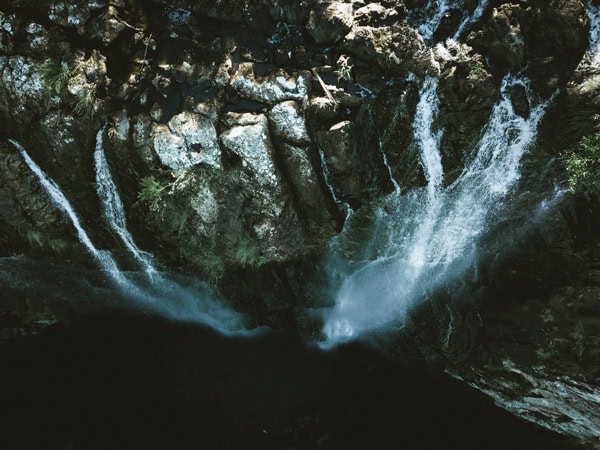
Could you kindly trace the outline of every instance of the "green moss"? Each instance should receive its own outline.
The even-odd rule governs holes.
[[[593,119],[595,123],[593,132],[585,136],[576,144],[571,147],[562,155],[567,173],[567,184],[569,189],[574,192],[581,191],[590,191],[600,196],[600,115],[595,115]]]

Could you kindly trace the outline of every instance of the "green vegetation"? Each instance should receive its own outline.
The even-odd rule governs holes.
[[[23,233],[25,238],[33,248],[49,251],[56,254],[62,254],[66,249],[68,245],[67,242],[59,238],[53,238],[35,228],[29,228]]]
[[[171,172],[161,173],[157,176],[153,175],[145,177],[141,180],[138,196],[138,203],[143,205],[147,208],[153,219],[172,230],[180,230],[189,218],[192,211],[192,196],[198,193],[198,186],[202,183],[213,184],[219,177],[218,171],[210,168],[196,168],[177,173]]]
[[[192,253],[186,249],[182,249],[182,253],[186,260],[194,267],[199,270],[204,280],[215,287],[225,274],[225,264],[222,257],[214,255],[200,255]]]
[[[66,92],[67,84],[71,76],[71,72],[67,65],[53,59],[49,59],[40,67],[39,72],[42,80],[44,92],[46,96],[51,96],[55,95],[64,96]]]
[[[258,268],[269,262],[268,258],[260,254],[260,250],[257,241],[247,232],[244,231],[237,236],[230,236],[227,242],[226,254],[234,264],[247,268]]]
[[[567,150],[563,155],[563,159],[567,172],[567,181],[568,187],[572,192],[581,191],[590,191],[600,196],[600,115],[595,115],[593,118],[595,124],[593,132],[585,136],[576,144]]]
[[[352,73],[353,65],[349,64],[350,60],[348,56],[341,55],[337,62],[338,68],[335,73],[339,81],[352,81]]]
[[[470,62],[467,66],[468,72],[468,77],[480,77],[480,76],[485,74],[486,70],[484,66],[478,61],[474,62]]]
[[[89,116],[93,115],[94,111],[96,98],[95,93],[95,89],[90,88],[86,87],[82,91],[73,105],[73,112],[79,115],[85,115]]]

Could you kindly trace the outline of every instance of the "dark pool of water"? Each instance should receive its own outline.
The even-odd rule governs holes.
[[[442,374],[431,373],[423,368],[404,368],[384,354],[361,344],[350,344],[325,353],[291,334],[268,332],[252,337],[226,337],[197,326],[185,326],[152,318],[120,315],[89,316],[71,325],[50,327],[41,334],[1,343],[0,349],[0,449],[23,449],[285,449],[506,449],[563,448],[557,436],[521,421],[494,406],[491,400]]]

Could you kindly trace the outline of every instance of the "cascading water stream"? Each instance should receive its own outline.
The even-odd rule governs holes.
[[[121,286],[125,286],[129,284],[120,271],[115,261],[112,257],[109,252],[97,249],[92,242],[82,225],[80,220],[71,205],[58,186],[49,176],[44,173],[41,169],[31,158],[23,147],[15,140],[9,139],[9,141],[20,153],[28,166],[36,176],[43,187],[49,195],[54,205],[62,211],[68,217],[75,228],[80,241],[98,263],[101,268],[111,277],[111,279]]]
[[[463,0],[429,0],[424,10],[428,12],[426,20],[417,27],[419,33],[425,42],[432,42],[436,31],[440,25],[444,16],[452,10],[464,10]],[[480,0],[472,13],[463,15],[455,32],[451,38],[457,42],[468,27],[477,22],[484,13],[489,4],[489,0]]]
[[[96,181],[96,190],[101,202],[103,215],[110,228],[116,233],[137,262],[141,265],[151,281],[157,272],[148,253],[141,251],[137,246],[127,228],[126,219],[123,204],[119,195],[116,185],[113,180],[103,147],[103,134],[105,127],[103,127],[97,133],[94,157]]]
[[[588,4],[588,14],[590,21],[590,32],[588,50],[592,65],[596,66],[600,66],[600,5],[594,5],[591,3]]]
[[[424,9],[430,13],[426,21],[417,28],[419,32],[425,42],[430,42],[433,38],[433,36],[439,25],[443,17],[451,8],[454,2],[453,0],[429,0]]]
[[[97,249],[84,229],[78,216],[58,185],[32,160],[24,148],[15,140],[8,140],[21,154],[28,167],[32,170],[56,207],[60,209],[75,227],[79,239],[93,257],[103,271],[116,283],[124,297],[130,300],[131,305],[174,320],[205,324],[223,333],[234,332],[248,333],[243,326],[243,317],[212,297],[206,286],[193,280],[185,285],[162,276],[156,272],[148,257],[146,270],[152,269],[155,274],[150,285],[144,285],[132,281],[120,269],[109,251]],[[122,204],[107,163],[98,153],[98,147],[102,143],[101,139],[95,154],[98,188],[98,193],[108,218],[115,221],[111,226],[115,231],[119,230],[123,235],[119,234],[132,255],[142,257],[143,253],[136,247],[126,227]],[[124,241],[129,236],[131,247]]]
[[[455,33],[452,38],[454,41],[459,41],[465,29],[469,26],[477,22],[481,18],[485,11],[489,3],[489,0],[480,0],[477,6],[471,15],[464,15]]]
[[[428,184],[426,188],[415,189],[403,196],[392,194],[388,201],[393,207],[393,212],[375,214],[376,221],[384,220],[384,227],[380,223],[373,225],[378,235],[373,235],[372,241],[380,244],[377,259],[358,263],[345,277],[337,293],[335,306],[326,314],[323,332],[329,344],[353,338],[361,334],[402,322],[408,309],[416,302],[465,272],[475,262],[478,241],[492,229],[493,220],[502,210],[504,201],[520,177],[520,160],[535,140],[537,128],[549,101],[541,103],[534,98],[526,80],[506,75],[501,85],[501,99],[495,106],[478,146],[477,154],[467,164],[462,174],[451,185],[444,187],[439,144],[441,135],[431,128],[438,104],[435,79],[426,79],[421,92],[421,97],[414,120],[414,138]],[[528,118],[521,117],[514,111],[510,98],[510,90],[516,86],[526,89],[532,107]]]

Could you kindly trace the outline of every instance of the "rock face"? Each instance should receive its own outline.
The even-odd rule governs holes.
[[[588,44],[589,20],[582,0],[491,2],[476,20],[464,22],[481,2],[468,0],[430,18],[424,13],[444,3],[409,0],[403,2],[257,0],[187,1],[99,1],[45,2],[35,11],[27,1],[0,7],[0,252],[2,256],[26,252],[56,254],[62,248],[77,254],[76,241],[6,139],[17,139],[66,192],[104,249],[118,246],[98,218],[100,208],[94,188],[93,150],[95,134],[103,127],[106,154],[137,242],[167,264],[200,275],[268,325],[297,328],[316,336],[320,325],[304,311],[331,303],[319,261],[344,223],[344,207],[353,209],[353,220],[360,224],[376,208],[394,191],[405,195],[427,183],[413,139],[415,114],[424,78],[437,77],[440,103],[432,128],[444,130],[440,146],[446,186],[460,175],[486,125],[503,75],[523,71],[541,97],[548,98],[560,87],[541,129],[538,143],[521,168],[532,199],[539,194],[527,180],[564,177],[564,168],[548,162],[594,127],[600,104],[600,74],[591,54],[581,58]],[[399,353],[445,366],[519,415],[570,435],[592,436],[593,429],[580,420],[591,407],[589,392],[597,386],[597,234],[591,226],[585,233],[576,224],[597,224],[597,204],[589,197],[582,205],[563,203],[564,221],[553,218],[552,225],[538,232],[546,239],[540,247],[526,241],[521,254],[495,258],[489,273],[483,271],[472,292],[485,292],[489,303],[458,304],[440,294],[415,314],[406,335],[399,333]],[[523,88],[512,91],[513,107],[524,118],[531,110]],[[581,399],[582,411],[552,395],[552,384]],[[434,18],[437,30],[424,40],[417,29]],[[434,41],[452,36],[462,22],[464,43]],[[575,412],[560,416],[560,404]],[[565,251],[546,252],[558,246]]]
[[[168,123],[168,126],[162,125],[154,125],[152,132],[154,149],[162,165],[176,171],[187,169],[199,164],[203,164],[217,169],[221,168],[221,154],[217,139],[216,130],[211,120],[197,114],[183,112],[173,117]]]
[[[589,24],[585,8],[581,0],[557,1],[548,2],[535,1],[528,5],[503,4],[493,10],[482,30],[470,35],[467,42],[478,51],[488,54],[495,64],[515,71],[524,68],[527,64],[530,74],[549,83],[549,78],[560,76],[568,77],[587,49]]]

